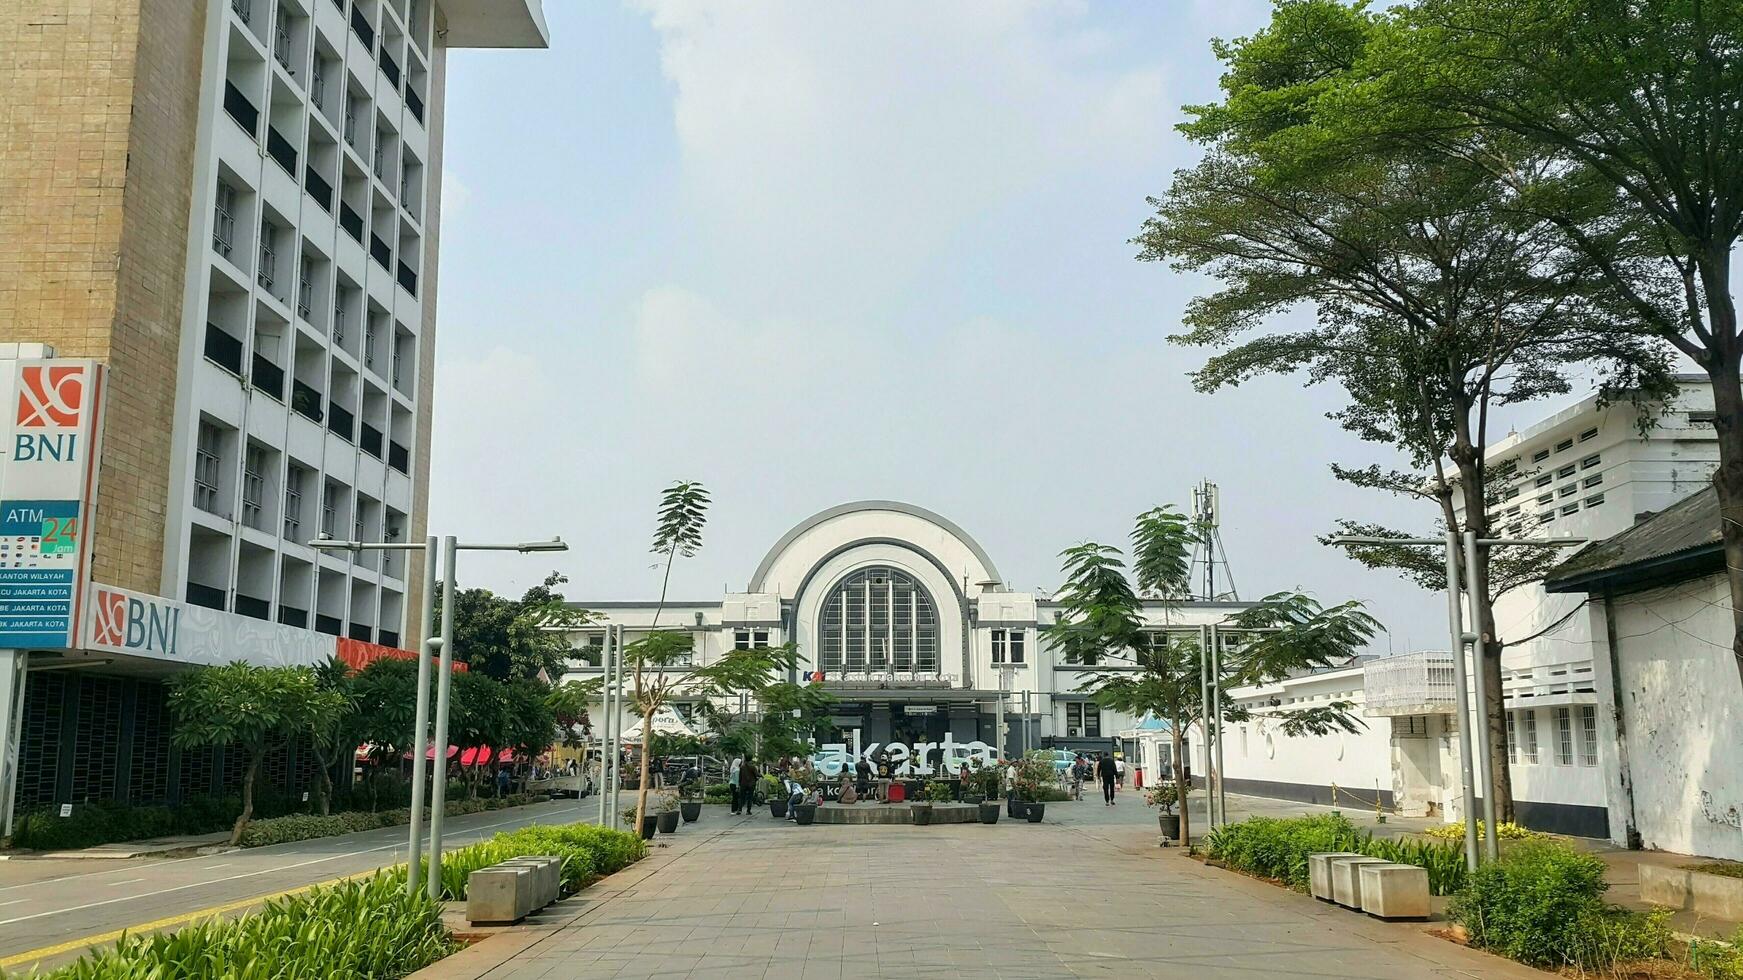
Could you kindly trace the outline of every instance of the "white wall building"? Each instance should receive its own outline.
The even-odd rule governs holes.
[[[967,532],[939,514],[893,501],[864,501],[832,507],[802,521],[775,543],[753,572],[744,591],[704,601],[669,601],[656,622],[654,602],[575,602],[600,614],[604,625],[623,626],[631,642],[654,627],[688,629],[694,637],[694,656],[706,661],[735,646],[797,644],[801,673],[821,672],[823,686],[838,699],[833,722],[844,736],[858,728],[863,742],[956,740],[995,743],[1001,675],[1008,668],[1012,678],[1006,699],[1008,754],[1020,748],[1026,723],[1030,746],[1113,750],[1119,734],[1140,720],[1100,708],[1075,689],[1087,676],[1084,664],[1067,663],[1047,641],[1047,630],[1058,620],[1061,605],[1045,596],[1009,590],[992,559]],[[1151,630],[1197,634],[1200,624],[1223,621],[1248,607],[1242,603],[1187,602],[1170,607],[1146,602],[1143,614]],[[597,653],[583,653],[569,675],[577,679],[599,675]],[[603,628],[583,630],[574,639],[581,648],[603,642]]]

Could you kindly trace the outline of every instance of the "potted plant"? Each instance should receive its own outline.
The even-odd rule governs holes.
[[[1170,780],[1156,784],[1146,792],[1146,804],[1161,808],[1158,815],[1160,831],[1163,837],[1169,840],[1179,840],[1181,827],[1180,815],[1174,811],[1180,800],[1178,786]]]
[[[703,800],[701,795],[703,788],[699,781],[686,784],[681,793],[679,807],[683,822],[688,823],[696,822],[700,816]]]
[[[680,819],[677,799],[672,793],[663,793],[654,798],[650,799],[650,804],[656,815],[658,832],[664,834],[671,834],[677,831]]]
[[[951,780],[938,779],[928,782],[922,795],[925,802],[932,803],[949,803],[955,801],[955,789]]]
[[[784,819],[786,815],[788,799],[781,781],[772,774],[765,774],[758,780],[758,787],[762,796],[768,803],[772,817],[776,819]]]
[[[1042,798],[1042,789],[1051,785],[1056,777],[1051,754],[1044,750],[1036,750],[1029,753],[1013,766],[1013,779],[1016,795],[1022,805],[1023,815],[1030,823],[1040,823],[1043,817],[1045,804]]]
[[[650,840],[654,837],[657,826],[657,815],[649,813],[642,818],[639,830],[640,837],[644,840]],[[632,806],[623,810],[621,815],[623,825],[634,825],[636,818],[636,808]]]
[[[979,802],[978,807],[979,821],[984,824],[996,824],[1000,814],[1000,803],[995,799],[984,799]]]

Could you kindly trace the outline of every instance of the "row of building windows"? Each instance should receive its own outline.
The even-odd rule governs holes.
[[[1595,705],[1579,705],[1543,709],[1548,713],[1554,765],[1574,766],[1591,767],[1598,765],[1598,737]],[[1507,749],[1510,763],[1533,765],[1541,762],[1537,708],[1508,711],[1506,718]]]
[[[1025,663],[1026,630],[1016,629],[995,628],[991,630],[992,663],[996,665],[1020,665]]]

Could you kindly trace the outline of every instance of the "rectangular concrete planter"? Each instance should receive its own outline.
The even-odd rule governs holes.
[[[1331,872],[1331,859],[1358,857],[1363,856],[1353,852],[1326,852],[1312,854],[1308,857],[1310,877],[1310,893],[1313,897],[1329,902],[1334,900]]]
[[[467,920],[474,924],[511,924],[555,901],[561,890],[561,861],[553,856],[525,856],[472,872],[467,881]]]
[[[1344,907],[1358,910],[1362,909],[1361,882],[1358,871],[1362,864],[1387,864],[1383,859],[1362,856],[1332,858],[1330,863],[1333,891],[1333,900]]]
[[[1743,921],[1743,879],[1642,863],[1638,867],[1641,897],[1648,902],[1676,909],[1686,909],[1727,921]]]
[[[1383,919],[1426,919],[1430,914],[1430,888],[1426,869],[1412,865],[1379,863],[1357,865],[1363,912]]]

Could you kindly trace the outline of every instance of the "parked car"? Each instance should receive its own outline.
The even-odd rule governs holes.
[[[1052,749],[1050,750],[1054,767],[1057,772],[1064,773],[1070,769],[1078,756],[1077,752],[1066,749]]]

